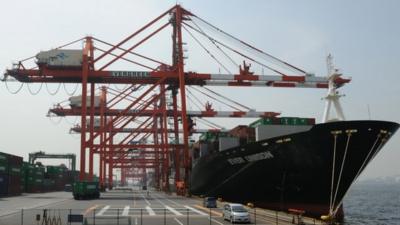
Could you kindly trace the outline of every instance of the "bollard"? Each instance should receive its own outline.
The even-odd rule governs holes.
[[[166,208],[164,208],[164,225],[166,225]]]
[[[209,219],[210,225],[212,224],[212,217],[211,213],[211,209],[210,207],[209,215],[210,221]]]
[[[24,218],[24,210],[22,207],[21,212],[21,225],[25,224],[24,223],[23,216]]]
[[[186,209],[187,217],[187,225],[189,225],[189,209]]]
[[[143,211],[141,210],[143,210],[141,207],[140,212],[140,221],[141,219],[140,224],[143,225]]]
[[[94,209],[93,212],[93,225],[97,224],[96,223],[95,220],[96,222],[96,215],[95,217],[96,214],[95,213],[96,209]]]
[[[257,224],[256,219],[256,214],[257,216],[256,212],[256,208],[254,208],[254,225],[256,225]]]
[[[72,209],[69,209],[69,215],[73,214],[72,213]],[[69,225],[71,225],[71,222],[69,220]]]

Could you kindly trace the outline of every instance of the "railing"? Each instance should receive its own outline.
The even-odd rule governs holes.
[[[128,205],[123,208],[100,208],[94,207],[87,209],[23,209],[18,212],[11,215],[0,217],[0,225],[75,225],[77,224],[98,225],[167,225],[171,224],[178,225],[222,225],[236,223],[236,220],[231,223],[230,218],[223,219],[223,210],[219,208],[209,209],[192,207],[186,206],[186,208],[153,208],[149,207],[143,208],[130,208]],[[254,208],[249,210],[250,220],[250,224],[259,225],[279,225],[294,224],[319,225],[326,224],[319,220],[301,217],[300,215],[296,215],[280,212],[260,210]]]

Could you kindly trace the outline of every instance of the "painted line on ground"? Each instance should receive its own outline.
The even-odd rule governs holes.
[[[180,204],[174,201],[167,198],[168,197],[164,197],[162,196],[157,194],[160,198],[164,199],[172,203],[177,206],[182,206],[182,204]]]
[[[208,216],[210,215],[202,211],[196,209],[186,205],[184,207],[192,211],[204,216]]]
[[[174,218],[174,219],[178,224],[183,225],[182,221],[181,223],[177,218]]]
[[[128,216],[130,208],[130,206],[125,206],[121,215],[122,216]]]
[[[147,205],[151,205],[151,204],[146,198],[144,194],[142,192],[142,196],[145,201],[146,201]]]
[[[210,208],[206,208],[202,206],[198,205],[195,205],[193,206],[204,211],[207,211],[209,214],[210,210],[211,210],[211,214],[213,214],[217,216],[222,217],[223,215],[223,214],[212,210]]]
[[[183,216],[183,214],[174,209],[167,205],[164,205],[166,206],[164,207],[173,213],[178,216]]]
[[[156,215],[152,208],[151,208],[148,206],[145,207],[149,215],[152,216]]]
[[[90,212],[94,210],[98,207],[100,206],[96,204],[97,205],[94,205],[87,209],[83,214],[85,216],[90,213]]]
[[[102,216],[110,207],[110,205],[107,205],[101,209],[96,215],[97,216]]]

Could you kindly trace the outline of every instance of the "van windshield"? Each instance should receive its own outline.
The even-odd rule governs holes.
[[[232,211],[235,212],[247,212],[247,210],[242,206],[232,206]]]

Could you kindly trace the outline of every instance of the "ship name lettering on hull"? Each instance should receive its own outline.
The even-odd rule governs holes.
[[[268,159],[270,159],[274,157],[272,153],[268,151],[264,151],[266,152],[262,152],[246,156],[242,157],[238,157],[227,159],[228,162],[232,165],[242,164],[248,162],[253,162]]]

